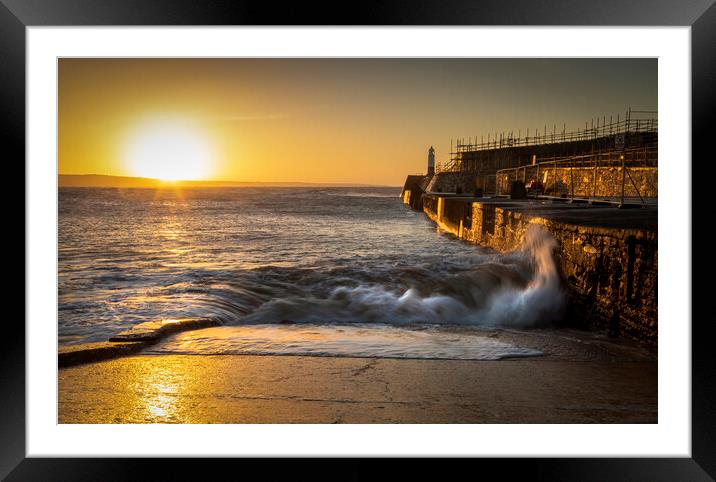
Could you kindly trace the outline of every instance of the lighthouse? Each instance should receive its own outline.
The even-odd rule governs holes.
[[[427,174],[432,176],[435,172],[435,150],[432,145],[428,152],[428,163]]]

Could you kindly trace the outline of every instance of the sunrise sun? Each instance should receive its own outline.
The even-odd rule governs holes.
[[[177,120],[162,120],[145,123],[134,129],[129,135],[124,148],[124,160],[128,168],[134,176],[153,178],[170,181],[177,180],[195,180],[204,179],[210,174],[212,159],[212,150],[210,144],[200,131],[188,122]]]

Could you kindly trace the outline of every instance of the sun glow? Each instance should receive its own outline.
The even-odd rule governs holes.
[[[170,181],[181,180],[197,180],[204,179],[211,173],[212,151],[205,137],[197,129],[187,122],[162,120],[143,124],[131,132],[125,146],[124,157],[124,162],[133,175]]]

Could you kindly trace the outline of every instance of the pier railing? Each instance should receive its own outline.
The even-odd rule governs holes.
[[[495,176],[495,194],[500,195],[509,195],[514,181],[521,181],[537,194],[574,199],[620,199],[623,204],[625,198],[638,198],[645,205],[647,198],[658,198],[658,150],[655,145],[646,147],[595,153],[584,155],[543,159],[533,164],[512,168],[498,170]],[[529,186],[532,180],[533,186]]]

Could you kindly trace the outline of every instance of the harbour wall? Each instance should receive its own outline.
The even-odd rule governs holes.
[[[529,225],[537,224],[554,236],[558,243],[555,256],[568,295],[569,305],[565,320],[571,326],[602,331],[612,336],[632,338],[651,344],[656,344],[658,331],[657,314],[657,265],[658,261],[657,234],[655,229],[635,227],[639,224],[626,220],[623,226],[599,225],[597,217],[613,217],[617,213],[626,211],[613,208],[578,209],[546,207],[526,201],[516,201],[443,196],[433,193],[422,193],[420,204],[424,213],[444,230],[467,242],[505,251],[519,249]]]
[[[457,172],[443,172],[435,174],[431,179],[426,187],[426,192],[451,193],[471,193],[475,192],[476,188],[483,188],[487,192],[495,192],[495,175],[489,179],[483,176],[476,175],[475,173],[463,171]]]
[[[502,171],[496,175],[487,176],[465,171],[437,173],[428,180],[424,191],[440,193],[458,193],[473,194],[478,189],[486,193],[509,194],[511,183],[517,179],[526,183],[532,180],[539,180],[545,188],[545,194],[568,197],[572,194],[576,197],[602,197],[611,198],[621,196],[622,180],[622,167],[616,167],[547,167],[527,166],[523,168],[510,171]],[[624,193],[626,197],[656,198],[658,194],[658,169],[654,167],[629,167],[628,174],[624,180]]]
[[[478,174],[494,174],[497,170],[518,167],[531,164],[534,158],[538,163],[555,157],[564,157],[588,155],[601,152],[607,152],[615,148],[616,131],[599,137],[573,140],[549,142],[549,136],[539,138],[543,143],[527,145],[513,146],[495,143],[494,148],[480,149],[472,149],[459,146],[456,161],[462,171],[468,171]],[[624,148],[633,150],[656,145],[658,141],[658,134],[655,129],[638,132],[629,132],[624,139]],[[632,128],[637,127],[633,120],[630,124]],[[642,123],[642,127],[648,125]],[[625,133],[620,129],[621,134]]]
[[[533,179],[541,182],[545,188],[545,194],[568,197],[572,194],[576,197],[617,197],[621,196],[622,181],[624,181],[624,196],[629,197],[657,198],[658,194],[658,169],[654,167],[629,167],[623,180],[623,172],[621,167],[560,167],[554,168],[548,167],[526,166],[525,168],[511,171],[503,171],[497,174],[497,194],[508,194],[513,181],[522,181],[526,183]]]
[[[407,176],[404,186],[401,192],[401,197],[403,200],[404,204],[410,205],[413,209],[422,210],[422,194],[427,191],[430,183],[434,175],[429,174],[427,175],[411,175]]]

